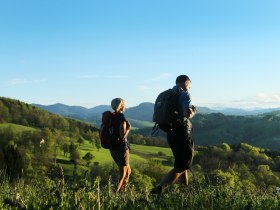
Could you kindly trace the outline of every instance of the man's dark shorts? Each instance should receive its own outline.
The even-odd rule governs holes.
[[[167,133],[167,140],[170,147],[173,153],[175,160],[174,164],[174,168],[183,171],[189,169],[192,163],[194,151],[194,148],[192,138],[192,134],[191,130],[187,130],[179,128],[177,129]]]

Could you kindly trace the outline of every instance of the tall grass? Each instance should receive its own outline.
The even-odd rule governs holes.
[[[10,183],[4,172],[0,172],[0,209],[80,209],[156,209],[154,210],[163,209],[217,209],[280,209],[280,195],[276,193],[266,191],[248,192],[239,188],[232,188],[228,186],[217,186],[210,184],[201,185],[194,182],[187,188],[178,185],[174,185],[164,190],[161,195],[153,195],[146,189],[136,189],[134,185],[130,185],[127,193],[122,193],[116,194],[114,191],[115,187],[109,178],[107,185],[102,186],[99,177],[91,183],[86,179],[79,180],[78,182],[64,182],[64,178],[53,180],[45,177],[29,182],[20,179],[13,183]]]

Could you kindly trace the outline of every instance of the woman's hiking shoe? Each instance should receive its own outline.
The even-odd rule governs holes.
[[[122,187],[123,192],[127,192],[127,184],[124,184]]]
[[[151,194],[161,194],[162,192],[162,186],[158,185],[160,186],[157,186],[151,190]]]

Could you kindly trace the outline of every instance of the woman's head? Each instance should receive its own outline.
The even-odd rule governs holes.
[[[125,103],[123,99],[121,98],[116,98],[111,101],[111,106],[114,111],[119,112],[124,112],[125,110]]]

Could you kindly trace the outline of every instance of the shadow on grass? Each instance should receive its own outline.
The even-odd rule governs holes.
[[[57,159],[57,163],[64,164],[71,164],[70,160]]]
[[[165,159],[169,156],[162,155],[159,155],[155,153],[150,153],[142,152],[138,150],[131,150],[131,154],[134,154],[139,156],[145,159],[152,159],[154,158]]]
[[[80,148],[80,150],[92,152],[93,150],[94,149],[86,148]]]

